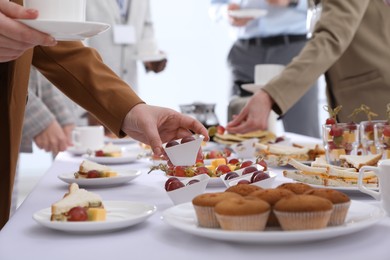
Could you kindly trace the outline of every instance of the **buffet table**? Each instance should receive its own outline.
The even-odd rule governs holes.
[[[157,207],[156,213],[142,223],[121,230],[91,234],[77,234],[54,230],[41,226],[32,219],[32,215],[39,210],[48,207],[54,202],[61,198],[67,190],[68,184],[58,179],[57,175],[66,172],[75,172],[83,158],[64,152],[58,155],[53,164],[6,225],[0,232],[0,260],[17,259],[101,259],[201,259],[298,259],[302,260],[323,259],[389,259],[390,254],[387,250],[390,243],[390,221],[387,217],[371,227],[352,234],[319,241],[290,243],[240,243],[206,238],[190,234],[174,228],[163,222],[161,218],[163,212],[174,205],[163,188],[166,178],[163,173],[158,171],[147,174],[151,163],[145,159],[132,163],[117,166],[142,171],[142,175],[126,184],[112,187],[87,189],[101,195],[104,200],[121,200],[136,201],[151,204]],[[357,192],[348,193],[352,199],[378,205],[372,198]],[[274,186],[287,181],[282,175],[283,168],[272,168],[272,171],[278,174]],[[320,140],[305,137],[293,134],[289,134],[290,139],[308,142],[320,142]],[[224,186],[207,188],[205,192],[224,191]]]

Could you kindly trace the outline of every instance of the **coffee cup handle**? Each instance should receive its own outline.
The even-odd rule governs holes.
[[[78,131],[73,131],[72,134],[72,141],[74,146],[76,147],[80,147],[81,145],[80,140],[79,142],[80,138],[80,135]]]
[[[373,171],[378,177],[378,169],[377,167],[369,166],[364,166],[359,170],[358,181],[358,187],[360,191],[367,194],[371,196],[377,200],[380,200],[381,193],[376,191],[371,190],[364,186],[363,182],[364,172],[368,170]]]

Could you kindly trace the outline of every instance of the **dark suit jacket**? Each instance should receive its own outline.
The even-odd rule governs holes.
[[[34,66],[57,87],[72,99],[99,118],[109,129],[118,135],[124,135],[120,128],[126,115],[132,107],[143,101],[101,61],[100,57],[96,51],[86,47],[80,42],[60,42],[56,47],[45,47],[39,46],[26,52],[23,56],[12,62],[0,63],[0,119],[1,123],[0,132],[0,230],[8,219],[11,200],[11,196],[18,155],[22,129],[23,116],[26,102],[30,65]],[[22,0],[15,0],[15,2],[22,4]]]

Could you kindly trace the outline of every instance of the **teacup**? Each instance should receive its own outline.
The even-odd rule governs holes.
[[[386,212],[389,217],[390,215],[390,160],[389,159],[385,160],[380,160],[377,167],[371,166],[364,166],[360,169],[359,173],[358,182],[358,187],[360,191],[369,195],[373,197],[377,200],[380,201],[383,208]],[[364,186],[363,182],[363,178],[365,171],[373,171],[377,175],[379,184],[379,191],[372,190]]]
[[[270,81],[277,76],[283,71],[285,67],[284,65],[276,64],[259,64],[255,66],[255,84],[263,86],[267,84]]]
[[[38,20],[65,21],[85,22],[86,3],[86,0],[24,0],[24,7],[35,9],[39,11]]]
[[[81,150],[91,150],[93,151],[102,148],[104,145],[104,130],[103,126],[78,126],[73,130],[72,135],[72,141],[75,148]]]

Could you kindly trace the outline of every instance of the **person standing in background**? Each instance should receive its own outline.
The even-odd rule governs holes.
[[[238,110],[242,109],[246,102],[252,94],[242,89],[241,84],[254,83],[254,69],[257,64],[277,64],[286,65],[297,55],[305,45],[307,41],[307,12],[308,6],[306,0],[243,0],[239,1],[221,0],[211,0],[210,15],[214,21],[227,20],[234,31],[235,35],[235,41],[228,55],[228,64],[231,71],[232,83],[232,92],[233,98],[239,96]],[[304,97],[289,110],[282,118],[285,131],[316,137],[320,135],[318,116],[318,89],[317,84],[314,84]],[[267,14],[258,18],[249,17],[243,18],[239,18],[229,14],[229,10],[238,10],[241,9],[262,9],[268,12]]]

